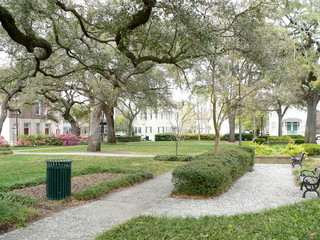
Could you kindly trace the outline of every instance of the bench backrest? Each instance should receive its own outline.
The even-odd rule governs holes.
[[[314,171],[315,173],[315,177],[318,177],[320,180],[320,166],[316,167]]]

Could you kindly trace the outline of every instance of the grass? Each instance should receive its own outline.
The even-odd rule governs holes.
[[[144,240],[173,239],[177,240],[194,239],[212,239],[222,240],[237,239],[249,240],[282,239],[296,240],[305,239],[320,239],[320,224],[319,226],[320,213],[319,209],[320,203],[320,199],[314,199],[292,205],[278,208],[257,213],[244,214],[232,216],[212,216],[202,217],[198,219],[189,217],[187,218],[173,218],[146,216],[134,218],[127,222],[99,235],[96,239],[101,240],[108,240],[112,239],[123,240]]]
[[[119,151],[132,152],[135,154],[150,154],[154,155],[169,154],[175,154],[175,142],[171,141],[165,142],[160,141],[158,142],[145,142],[131,143],[109,144],[102,144],[101,151]],[[213,141],[200,141],[202,142],[194,141],[186,141],[184,142],[180,142],[179,147],[179,154],[188,154],[195,155],[206,151],[213,148]],[[63,147],[53,147],[50,149],[34,148],[32,152],[65,152],[86,151],[87,147],[88,146],[82,145],[81,146]],[[31,148],[23,148],[25,149],[16,148],[15,150],[27,150]]]
[[[144,171],[152,173],[154,175],[159,175],[165,172],[169,171],[183,163],[175,162],[166,162],[154,161],[153,158],[106,157],[92,156],[63,156],[62,154],[59,158],[75,160],[72,164],[72,174],[76,173],[85,169],[99,166],[101,168],[118,168],[124,171]],[[11,184],[28,181],[40,178],[44,178],[46,174],[46,166],[45,159],[56,158],[51,156],[33,155],[7,155],[5,156],[1,156],[0,165],[0,186],[6,184]]]

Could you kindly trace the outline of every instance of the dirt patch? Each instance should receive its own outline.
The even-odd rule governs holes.
[[[55,212],[56,212],[75,206],[87,203],[94,200],[86,201],[80,201],[75,199],[71,199],[58,201],[47,200],[46,195],[46,184],[21,189],[17,189],[11,192],[15,193],[29,196],[30,197],[41,201],[32,207],[39,211],[39,215],[34,219],[30,219],[29,223],[33,222],[37,220],[48,216]],[[93,174],[73,177],[71,182],[72,186],[71,185],[72,192],[77,192],[82,190],[88,187],[105,181],[112,180],[116,179],[124,175],[122,174],[100,173],[96,173],[98,174]]]

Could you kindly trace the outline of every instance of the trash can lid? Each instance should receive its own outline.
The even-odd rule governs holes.
[[[62,165],[67,164],[65,165],[70,165],[73,160],[65,159],[47,159],[45,160],[46,162],[49,166],[52,165]]]

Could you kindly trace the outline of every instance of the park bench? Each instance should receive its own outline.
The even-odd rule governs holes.
[[[320,165],[313,170],[314,171],[308,170],[303,170],[300,175],[300,179],[301,185],[300,190],[304,190],[303,189],[304,186],[306,190],[305,191],[303,194],[303,198],[305,198],[305,196],[306,192],[310,191],[311,192],[316,192],[319,198],[319,193],[317,190],[319,186],[320,182]]]
[[[292,168],[296,167],[294,166],[296,165],[300,165],[302,168],[302,162],[304,158],[305,154],[304,152],[300,153],[302,154],[296,155],[291,156],[292,164]]]

